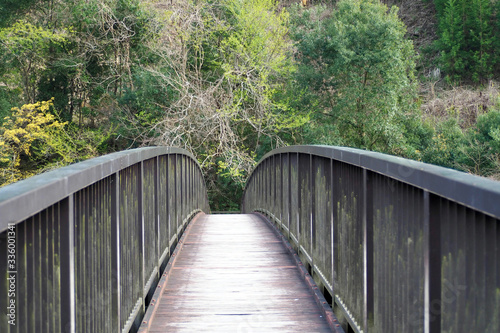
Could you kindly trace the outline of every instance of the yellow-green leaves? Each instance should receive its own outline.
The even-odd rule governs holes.
[[[63,44],[66,40],[66,32],[62,31],[56,32],[34,25],[26,21],[21,20],[16,22],[12,26],[0,30],[0,51],[4,54],[0,56],[0,60],[6,64],[7,71],[12,71],[13,75],[20,75],[24,93],[26,100],[34,102],[36,97],[36,86],[40,75],[46,66],[46,54],[51,46]]]
[[[16,56],[25,56],[28,54],[35,54],[49,47],[51,43],[63,43],[66,39],[66,32],[60,32],[57,33],[43,28],[35,26],[28,22],[22,20],[17,22],[10,27],[0,30],[0,40],[4,47],[5,47]]]
[[[3,125],[0,129],[0,163],[2,167],[2,174],[0,174],[0,183],[10,183],[27,177],[33,175],[35,171],[21,164],[22,159],[29,160],[34,154],[43,152],[47,153],[58,150],[58,145],[63,144],[58,139],[66,124],[58,121],[54,115],[48,112],[53,104],[52,100],[30,104],[26,104],[19,108],[13,108],[11,116],[6,117]]]

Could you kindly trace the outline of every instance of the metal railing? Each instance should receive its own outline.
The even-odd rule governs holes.
[[[203,175],[194,157],[185,150],[166,147],[151,147],[120,152],[93,159],[33,177],[0,189],[0,332],[126,332],[137,327],[162,272],[179,238],[188,222],[197,212],[209,210]]]
[[[500,183],[452,170],[382,154],[347,148],[320,146],[296,146],[277,149],[267,154],[258,164],[247,183],[242,204],[242,212],[262,212],[275,222],[296,249],[328,299],[332,300],[335,312],[356,332],[500,332]]]

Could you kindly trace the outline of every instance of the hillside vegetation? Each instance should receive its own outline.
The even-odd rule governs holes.
[[[118,150],[149,145],[175,145],[192,151],[204,169],[213,210],[237,210],[244,180],[258,159],[272,148],[292,144],[332,144],[380,151],[491,177],[500,176],[500,109],[497,84],[500,70],[499,1],[495,0],[360,0],[281,2],[264,0],[3,0],[0,8],[0,184],[7,184],[49,169]]]

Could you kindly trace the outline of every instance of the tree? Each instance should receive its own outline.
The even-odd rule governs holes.
[[[53,155],[56,155],[68,164],[69,163],[66,142],[60,138],[63,133],[63,128],[68,123],[62,123],[56,119],[55,115],[50,114],[49,109],[53,106],[52,101],[45,101],[32,104],[26,104],[19,108],[14,108],[11,116],[7,118],[5,123],[0,129],[0,164],[2,167],[0,177],[0,185],[4,185],[34,175],[40,164],[47,164],[47,162],[53,160]]]
[[[12,21],[21,16],[28,8],[40,0],[2,0],[0,4],[0,28],[6,27],[12,23]]]
[[[26,21],[18,21],[10,27],[0,30],[0,45],[3,50],[3,57],[4,66],[3,71],[8,72],[18,68],[21,78],[21,84],[23,88],[24,96],[27,101],[34,103],[37,96],[37,86],[41,73],[46,65],[46,55],[51,45],[62,43],[66,40],[66,35],[65,31],[53,31],[36,26]]]
[[[8,26],[1,35],[5,52],[1,53],[9,80],[7,88],[23,87],[26,101],[51,100],[61,119],[68,122],[66,129],[73,140],[94,132],[97,139],[116,130],[117,138],[106,147],[110,149],[122,149],[134,146],[155,144],[185,147],[193,152],[201,162],[209,184],[219,183],[235,192],[241,189],[246,174],[263,152],[292,140],[294,131],[308,120],[307,115],[289,108],[289,100],[283,97],[283,89],[296,68],[288,54],[293,50],[287,32],[288,16],[286,10],[279,10],[273,0],[180,1],[173,4],[167,0],[144,1],[136,0],[71,0],[65,1],[39,0],[36,7],[30,7],[22,27]],[[21,35],[14,31],[23,31],[30,27],[30,33]],[[1,105],[10,106],[10,101]]]
[[[109,139],[109,133],[98,131],[80,130],[70,123],[61,121],[57,111],[54,107],[53,99],[46,101],[38,102],[31,104],[26,104],[19,108],[15,107],[11,110],[11,114],[5,118],[5,122],[0,128],[0,186],[8,184],[34,175],[43,171],[59,167],[75,162],[98,156],[106,151],[106,145]]]
[[[337,138],[313,137],[312,142],[339,144],[389,152],[396,150],[403,140],[403,131],[400,120],[406,112],[410,112],[414,99],[414,62],[415,56],[412,43],[405,38],[405,26],[397,16],[397,7],[389,9],[378,1],[362,0],[347,1],[341,0],[332,11],[323,7],[314,8],[297,15],[294,21],[296,28],[293,33],[298,49],[297,60],[301,62],[297,79],[307,94],[312,94],[318,103],[315,114],[314,132],[333,133]],[[321,131],[326,126],[329,131]]]
[[[211,193],[215,193],[218,186],[232,187],[228,179],[236,180],[240,190],[247,174],[253,166],[260,152],[283,144],[282,134],[292,131],[306,121],[307,117],[292,112],[277,97],[295,68],[287,55],[291,48],[286,26],[288,17],[286,11],[278,12],[275,3],[269,0],[227,1],[212,4],[204,1],[194,2],[188,1],[169,6],[169,12],[159,7],[157,29],[161,32],[157,39],[151,40],[149,47],[156,60],[154,65],[146,67],[160,90],[169,92],[164,98],[156,100],[163,112],[148,119],[149,114],[142,114],[141,119],[131,118],[129,127],[135,126],[134,132],[143,127],[142,143],[180,146],[194,152],[202,164]],[[225,202],[237,201],[237,198],[231,198]],[[226,209],[228,206],[213,209]]]
[[[498,40],[498,32],[494,27],[495,15],[494,6],[498,6],[498,2],[493,2],[489,0],[445,0],[435,4],[438,9],[439,33],[438,47],[441,51],[440,62],[450,81],[464,80],[482,82],[492,77],[497,61],[496,51]]]
[[[494,44],[495,40],[491,23],[492,13],[492,7],[491,0],[472,0],[472,21],[470,25],[471,42],[473,66],[472,70],[474,82],[481,81],[490,77],[493,70],[493,65],[495,60],[494,55]]]
[[[52,48],[53,53],[50,58],[50,62],[40,82],[40,99],[57,96],[56,102],[59,110],[63,113],[65,119],[71,120],[75,114],[80,124],[84,122],[95,124],[95,118],[108,119],[113,116],[108,110],[112,108],[119,108],[117,100],[121,98],[125,93],[136,90],[134,80],[134,71],[139,62],[139,58],[142,54],[144,40],[151,38],[148,23],[150,16],[139,0],[74,0],[60,3],[59,11],[65,13],[67,17],[62,20],[71,32],[66,43],[63,48]]]
[[[464,33],[464,24],[462,14],[462,9],[460,8],[461,0],[449,0],[446,4],[444,11],[443,18],[440,22],[441,30],[441,37],[439,41],[441,52],[441,60],[444,66],[444,69],[452,79],[460,77],[464,72],[467,65],[467,56],[464,49],[466,43]]]

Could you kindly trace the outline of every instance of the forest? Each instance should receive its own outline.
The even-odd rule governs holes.
[[[211,209],[215,211],[237,210],[246,177],[261,157],[273,148],[295,144],[323,144],[353,147],[391,154],[500,180],[500,0],[282,0],[2,0],[0,6],[0,185],[5,185],[48,170],[119,150],[152,145],[165,145],[185,148],[194,154],[202,167],[209,190]]]

